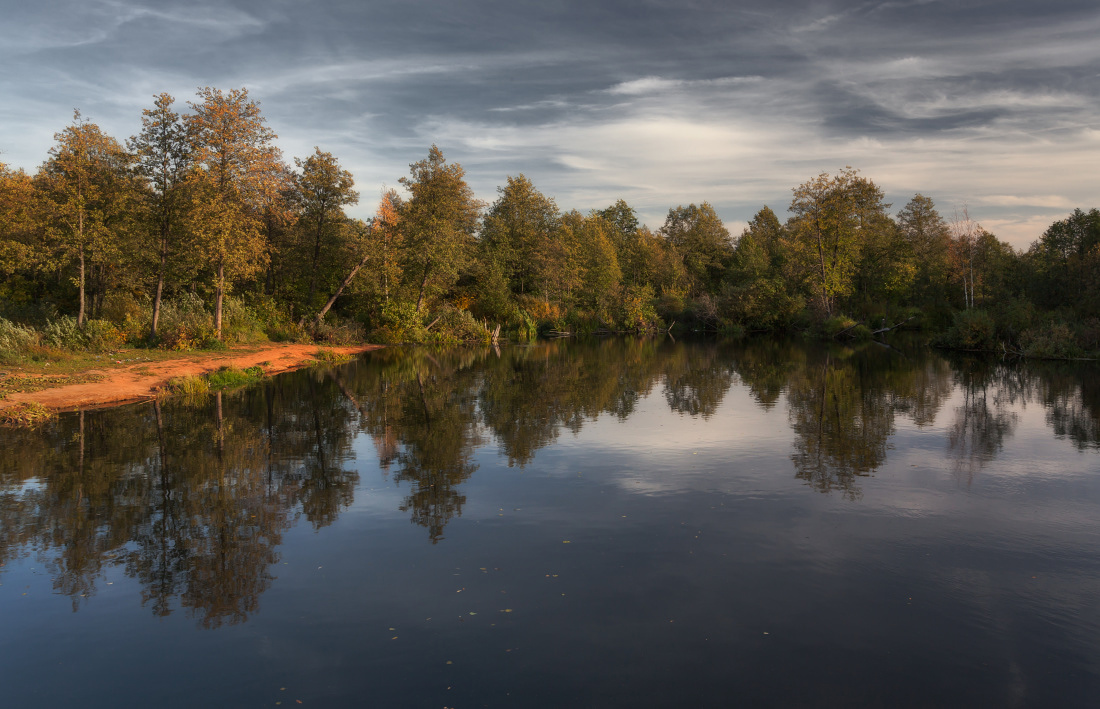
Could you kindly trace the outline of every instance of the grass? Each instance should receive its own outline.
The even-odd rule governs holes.
[[[0,410],[0,425],[20,427],[35,427],[45,423],[55,418],[56,414],[41,404],[30,402],[25,402]]]
[[[0,373],[0,400],[13,393],[33,392],[68,385],[95,382],[104,379],[104,375],[87,373],[77,374],[38,374],[34,375],[16,374],[8,374]]]
[[[343,364],[352,360],[353,356],[348,354],[336,352],[331,350],[326,350],[320,349],[313,356],[317,359],[317,363],[332,366]]]
[[[172,394],[196,395],[254,384],[264,377],[263,370],[259,365],[242,370],[234,367],[224,367],[204,375],[177,377],[169,381],[168,390]]]

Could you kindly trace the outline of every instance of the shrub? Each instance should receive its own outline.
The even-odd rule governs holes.
[[[983,310],[975,309],[970,309],[955,313],[952,326],[946,332],[933,340],[934,345],[951,349],[974,350],[991,350],[995,348],[995,325],[991,316]]]
[[[179,297],[162,303],[157,340],[160,348],[176,350],[187,350],[199,348],[214,335],[213,318],[206,310],[202,300],[195,293],[183,293]]]
[[[317,360],[317,365],[326,365],[333,366],[347,363],[353,359],[352,355],[328,350],[319,350],[313,355]]]
[[[223,301],[222,340],[226,342],[262,342],[268,339],[265,330],[265,324],[256,311],[241,299],[233,296],[226,296]]]
[[[314,326],[309,334],[313,341],[335,345],[348,345],[361,343],[365,340],[366,334],[363,325],[353,320],[342,320],[333,314],[329,314],[327,318]]]
[[[476,319],[469,311],[456,308],[446,304],[438,314],[438,319],[432,330],[427,333],[429,341],[438,344],[478,343],[487,344],[491,343],[491,332],[485,323]]]
[[[0,317],[0,361],[11,363],[28,354],[32,348],[38,345],[41,339],[41,334],[32,328],[15,324]]]
[[[1025,356],[1040,359],[1072,359],[1084,356],[1084,350],[1079,344],[1075,335],[1068,325],[1064,323],[1056,323],[1052,322],[1046,327],[1039,329],[1028,330],[1021,336],[1021,342]]]
[[[384,304],[378,317],[378,324],[373,334],[375,338],[384,343],[395,344],[417,342],[422,342],[425,336],[423,319],[413,303],[404,301],[391,301]]]

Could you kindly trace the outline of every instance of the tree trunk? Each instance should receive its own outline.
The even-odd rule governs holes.
[[[82,243],[79,248],[79,307],[77,321],[78,327],[83,327],[85,320],[85,264],[84,247]]]
[[[426,268],[422,281],[419,292],[416,308],[418,313],[421,311],[423,302],[425,289],[430,273],[430,271]]]
[[[316,286],[318,265],[321,251],[321,244],[323,232],[324,217],[322,213],[318,220],[318,226],[315,238],[315,246],[313,255],[312,264],[309,287],[308,303],[312,305],[314,296],[316,292]]]
[[[223,301],[225,288],[224,263],[219,263],[217,270],[217,281],[215,301],[214,326],[215,326],[216,338],[220,340],[222,336]]]
[[[369,253],[353,268],[334,293],[313,319],[313,326],[317,327],[332,306],[346,287],[369,259]]]
[[[155,339],[158,327],[166,268],[168,245],[167,226],[162,223],[160,265],[156,290],[153,304],[152,319],[149,340],[152,341]]]

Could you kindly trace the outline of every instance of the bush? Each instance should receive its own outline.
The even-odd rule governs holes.
[[[1021,338],[1021,342],[1025,356],[1040,359],[1070,359],[1082,357],[1085,353],[1070,327],[1064,323],[1052,323],[1048,326],[1040,329],[1026,331]]]
[[[309,334],[310,338],[316,342],[337,345],[350,345],[365,342],[366,334],[364,328],[361,324],[353,320],[341,320],[333,314],[329,314],[327,318],[313,327]]]
[[[446,305],[442,309],[432,330],[428,332],[428,340],[437,344],[477,343],[486,344],[491,343],[491,332],[485,323],[476,319],[469,311]]]
[[[425,334],[423,321],[420,314],[413,303],[402,301],[390,301],[382,306],[377,325],[372,337],[383,343],[392,344],[422,342]]]
[[[162,301],[157,340],[159,346],[165,349],[180,350],[197,349],[214,336],[213,317],[207,311],[201,299],[195,293],[183,293],[178,298]]]
[[[995,348],[995,325],[991,316],[983,310],[975,309],[970,309],[955,313],[953,324],[947,331],[933,340],[934,345],[950,349],[973,350],[991,350]]]
[[[260,342],[268,340],[265,330],[265,324],[256,311],[241,299],[233,296],[226,296],[223,301],[223,307],[222,340],[226,342]]]
[[[32,348],[38,345],[41,339],[41,334],[32,328],[15,324],[3,318],[0,318],[0,361],[7,363],[13,363],[30,352]]]

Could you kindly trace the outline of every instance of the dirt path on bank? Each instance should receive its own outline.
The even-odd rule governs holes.
[[[204,374],[228,366],[244,369],[258,365],[269,375],[304,367],[317,361],[316,353],[323,351],[353,355],[379,348],[379,345],[327,346],[312,344],[271,343],[260,346],[240,346],[219,352],[180,353],[180,357],[86,370],[73,378],[93,378],[97,381],[55,385],[36,391],[10,393],[0,400],[0,410],[23,402],[34,402],[58,411],[116,405],[152,398],[175,377]]]

